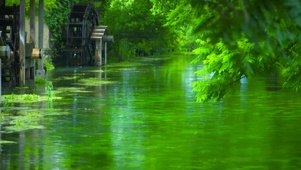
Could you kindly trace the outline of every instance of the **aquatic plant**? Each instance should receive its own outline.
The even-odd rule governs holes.
[[[10,106],[10,103],[7,102],[7,100],[5,100],[0,102],[0,111],[1,111],[1,109],[3,109],[6,108]],[[1,112],[0,113],[1,113]]]
[[[87,71],[85,72],[98,73],[104,73],[105,71],[100,69],[98,70],[93,70]]]
[[[46,84],[46,80],[44,78],[36,77],[34,78],[35,84],[40,85],[42,85]]]
[[[66,95],[66,94],[81,93],[87,93],[92,91],[87,90],[83,87],[60,87],[56,89],[56,93],[61,93]]]
[[[56,81],[68,80],[72,80],[77,79],[81,76],[73,75],[71,76],[66,76],[58,77],[51,80]]]
[[[1,113],[0,122],[1,125],[3,125],[2,132],[9,133],[13,132],[17,132],[32,129],[43,129],[44,127],[42,123],[43,122],[51,120],[51,117],[48,116],[57,115],[62,115],[71,114],[65,110],[60,109],[46,108],[41,111],[41,108],[33,109],[28,109],[28,107],[25,111],[25,109],[19,110],[10,109],[10,110],[7,109]],[[12,115],[12,111],[14,112]],[[1,144],[1,139],[0,142]]]
[[[7,94],[2,96],[2,101],[7,104],[10,103],[20,103],[37,102],[47,100],[47,97],[34,94]]]
[[[43,62],[46,69],[46,71],[53,70],[55,68],[50,57],[48,58],[43,58]]]
[[[53,85],[51,81],[48,81],[47,84],[46,90],[48,95],[48,99],[52,100],[52,99],[54,95],[53,89]]]
[[[98,86],[107,84],[111,84],[115,82],[113,81],[103,79],[95,78],[82,78],[84,79],[80,79],[78,83],[74,83],[74,84],[86,86]]]

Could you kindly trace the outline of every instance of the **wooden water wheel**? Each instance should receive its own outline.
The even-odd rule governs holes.
[[[5,6],[3,3],[3,6],[0,6],[0,29],[1,33],[0,37],[1,37],[3,43],[2,46],[8,46],[9,48],[9,55],[3,60],[1,61],[3,62],[2,73],[1,77],[3,81],[3,83],[9,83],[9,86],[14,86],[19,85],[19,77],[20,69],[19,52],[18,54],[19,48],[19,6]],[[6,48],[1,48],[4,49]]]
[[[90,40],[90,37],[93,31],[93,28],[99,24],[99,20],[97,11],[95,9],[92,4],[83,4],[75,4],[72,8],[68,20],[66,36],[66,59],[67,65],[71,66],[84,65],[93,65],[95,61],[94,57],[95,53],[95,41]]]

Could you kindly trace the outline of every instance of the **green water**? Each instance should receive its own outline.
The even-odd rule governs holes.
[[[35,124],[39,128],[13,133],[6,133],[8,125],[2,124],[1,140],[16,142],[7,144],[0,144],[0,169],[39,169],[54,170],[81,169],[144,170],[187,169],[232,170],[301,169],[301,94],[287,90],[271,89],[265,79],[244,80],[235,89],[232,94],[222,101],[216,103],[210,102],[203,104],[196,103],[190,83],[201,78],[192,73],[202,67],[189,64],[193,58],[189,56],[174,57],[172,60],[144,61],[140,65],[121,67],[116,66],[99,68],[59,68],[48,73],[47,78],[53,82],[55,96],[63,98],[18,107],[35,111],[45,115]],[[83,79],[105,81],[108,83],[82,83]],[[44,88],[35,88],[35,93],[43,93]]]

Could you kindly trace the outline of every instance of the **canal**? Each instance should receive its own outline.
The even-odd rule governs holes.
[[[201,79],[193,74],[203,66],[190,64],[194,56],[175,56],[164,59],[141,59],[139,63],[118,65],[110,65],[100,68],[94,67],[72,68],[58,68],[47,73],[47,80],[53,82],[53,99],[35,103],[16,104],[7,108],[17,117],[27,112],[36,119],[21,121],[12,126],[7,123],[1,123],[0,139],[7,142],[0,143],[0,169],[6,170],[25,169],[65,170],[72,169],[84,170],[89,169],[129,170],[168,169],[195,169],[216,170],[225,169],[234,170],[301,169],[301,94],[289,90],[274,88],[263,78],[244,80],[234,88],[233,92],[220,102],[195,103],[195,97],[192,91],[191,82]],[[45,86],[27,90],[38,94],[45,95]],[[25,121],[28,128],[17,130]],[[8,118],[15,121],[18,119]]]

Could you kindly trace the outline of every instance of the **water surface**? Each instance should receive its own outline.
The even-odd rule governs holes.
[[[169,60],[161,60],[143,61],[141,65],[122,67],[117,66],[97,68],[59,68],[48,73],[47,79],[53,82],[55,96],[62,98],[19,107],[47,114],[39,120],[37,128],[29,130],[12,133],[6,133],[8,125],[2,124],[1,140],[16,142],[9,144],[0,144],[0,169],[57,169],[61,170],[74,169],[174,169],[227,169],[232,170],[241,169],[245,170],[254,169],[301,169],[301,130],[300,126],[301,118],[300,114],[301,106],[300,94],[286,90],[268,88],[269,84],[263,79],[245,80],[235,87],[233,94],[229,95],[221,102],[196,103],[191,83],[201,78],[192,73],[202,67],[190,64],[193,57],[189,56],[176,56]],[[96,80],[108,82],[103,84],[87,83],[83,85],[83,80]],[[44,87],[35,89],[35,93],[45,93]],[[43,129],[38,128],[43,125]]]

